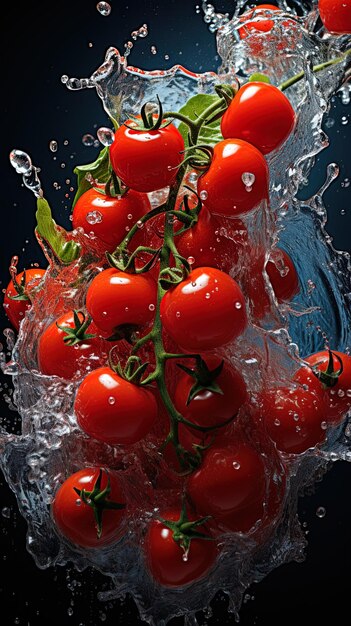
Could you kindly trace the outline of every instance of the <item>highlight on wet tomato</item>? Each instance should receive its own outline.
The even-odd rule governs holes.
[[[126,235],[129,229],[150,210],[150,203],[146,194],[142,194],[132,190],[130,190],[122,196],[118,197],[107,195],[103,192],[103,185],[101,190],[94,188],[90,189],[80,196],[74,207],[72,216],[73,226],[75,229],[79,227],[83,229],[86,234],[93,233],[95,237],[103,243],[106,250],[112,252],[121,242]],[[132,251],[144,243],[144,235],[143,231],[139,231],[131,241],[130,248]]]
[[[238,33],[241,39],[245,38],[252,32],[268,32],[272,29],[274,22],[270,20],[268,16],[270,11],[275,11],[282,12],[277,6],[269,4],[263,4],[246,11],[240,16],[242,21],[245,21],[251,18],[255,19],[252,22],[248,21],[245,25],[238,29]]]
[[[163,586],[176,588],[184,586],[204,577],[213,566],[217,556],[217,545],[202,523],[196,523],[201,521],[191,515],[184,515],[184,511],[179,508],[171,508],[160,512],[159,519],[152,519],[145,539],[144,546],[147,566],[154,579]]]
[[[221,131],[225,139],[237,138],[250,143],[254,146],[263,154],[267,154],[280,147],[286,140],[294,128],[295,122],[295,113],[288,99],[281,90],[271,84],[253,81],[243,85],[236,94],[221,120]],[[256,173],[252,170],[247,169],[246,171]]]
[[[329,32],[337,34],[347,34],[351,33],[351,0],[318,0],[318,8],[321,19],[325,27]]]
[[[324,350],[313,354],[304,358],[304,362],[309,365],[303,366],[294,374],[294,380],[299,383],[307,386],[309,390],[319,393],[323,390],[326,406],[325,421],[329,424],[333,425],[341,422],[351,405],[351,356],[339,351],[331,350]]]
[[[38,363],[40,371],[44,374],[51,376],[55,375],[68,380],[85,374],[87,370],[97,367],[103,363],[107,357],[103,340],[98,334],[98,330],[94,324],[90,323],[86,326],[88,319],[82,312],[69,311],[51,323],[43,332],[39,338],[38,347]]]
[[[259,419],[265,426],[269,435],[280,451],[290,454],[300,454],[324,442],[326,437],[326,404],[322,390],[314,392],[302,387],[294,387],[283,386],[262,392],[260,399]]]
[[[185,155],[181,153],[185,148],[183,137],[175,126],[171,124],[156,130],[138,130],[136,121],[128,120],[125,124],[119,127],[115,134],[115,139],[110,148],[110,158],[113,169],[117,175],[127,187],[140,192],[151,192],[169,186],[174,182],[180,165]]]
[[[13,279],[9,282],[5,292],[3,304],[5,312],[12,326],[18,331],[21,322],[27,310],[29,310],[31,306],[31,301],[30,297],[31,291],[37,287],[45,274],[46,270],[39,268],[31,268],[21,272]]]
[[[212,350],[233,340],[243,333],[247,325],[247,317],[244,297],[237,282],[227,274],[217,269],[209,267],[201,267],[193,270],[184,281],[167,291],[162,300],[160,312],[163,326],[172,339],[182,348],[186,351],[197,352]]]
[[[202,355],[199,365],[191,369],[188,365],[184,367],[184,371],[177,381],[174,396],[174,404],[183,417],[194,424],[207,427],[221,426],[235,417],[248,398],[246,384],[241,374],[228,363],[216,355]],[[193,432],[200,435],[200,431],[194,430]],[[212,437],[214,433],[212,429],[209,433]]]
[[[198,514],[213,516],[210,525],[215,524],[224,531],[239,532],[248,532],[264,516],[264,504],[266,497],[267,480],[266,469],[262,455],[250,444],[240,438],[230,437],[218,440],[205,452],[201,466],[189,478],[187,484],[187,492]]]
[[[94,467],[87,467],[76,472],[68,477],[59,488],[55,496],[51,509],[54,522],[58,531],[72,544],[86,548],[101,548],[118,540],[121,535],[121,526],[125,515],[126,501],[121,481],[117,473],[104,468]]]
[[[86,300],[86,307],[97,327],[103,332],[107,338],[119,334],[126,336],[135,330],[145,327],[152,322],[155,312],[157,296],[157,286],[155,280],[148,273],[138,274],[133,274],[110,268],[100,272],[92,281],[87,291]]]
[[[201,198],[206,204],[206,208],[212,213],[229,217],[235,217],[250,212],[263,200],[268,198],[268,185],[269,173],[267,164],[263,155],[257,148],[246,141],[230,138],[215,144],[212,161],[208,169],[200,177],[198,181],[198,192]]]
[[[150,431],[157,417],[158,408],[154,393],[151,390],[128,381],[117,374],[109,367],[102,367],[91,372],[85,377],[78,389],[75,400],[74,408],[80,428],[91,437],[111,445],[124,445],[133,444],[144,438]]]

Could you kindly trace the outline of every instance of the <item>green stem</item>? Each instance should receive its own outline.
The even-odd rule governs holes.
[[[328,67],[341,62],[347,58],[347,56],[351,54],[351,48],[341,56],[323,63],[313,66],[312,71],[316,73],[323,70]],[[278,87],[281,91],[283,91],[301,80],[305,76],[305,72],[301,70],[301,72],[293,76],[285,82],[281,83]]]

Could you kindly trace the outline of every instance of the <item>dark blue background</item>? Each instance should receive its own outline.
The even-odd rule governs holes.
[[[29,152],[35,164],[42,168],[41,176],[46,196],[52,204],[57,221],[68,226],[69,202],[65,197],[70,187],[64,180],[73,179],[73,165],[91,161],[98,150],[82,146],[82,134],[93,133],[108,122],[94,91],[70,93],[60,83],[60,75],[89,76],[102,60],[107,47],[113,45],[121,49],[132,31],[145,22],[149,27],[149,37],[136,43],[130,62],[144,68],[164,68],[180,62],[197,71],[217,68],[215,41],[195,9],[196,2],[192,0],[158,2],[150,0],[111,0],[112,14],[103,18],[96,10],[94,1],[61,0],[57,3],[6,3],[6,9],[2,8],[1,65],[2,96],[1,101],[1,182],[2,225],[0,232],[1,267],[0,278],[4,287],[8,280],[7,268],[12,254],[20,254],[20,268],[43,259],[33,236],[35,204],[33,194],[20,186],[20,180],[8,163],[8,153],[15,147]],[[242,626],[294,624],[307,621],[324,626],[330,622],[340,623],[343,610],[348,611],[351,550],[350,528],[351,522],[350,486],[351,466],[338,462],[317,488],[315,494],[301,501],[300,516],[307,524],[309,542],[306,563],[285,565],[248,592],[256,597],[244,604],[241,616]],[[80,575],[72,570],[38,570],[25,548],[25,524],[17,510],[15,499],[7,486],[3,485],[0,494],[0,562],[1,566],[0,593],[2,623],[29,626],[53,625],[92,626],[137,623],[138,619],[132,603],[116,604],[107,609],[96,600],[96,589],[107,581],[90,571]],[[351,225],[350,188],[341,187],[341,181],[351,176],[351,167],[349,159],[350,127],[340,124],[341,115],[349,116],[350,107],[342,106],[336,97],[331,115],[337,122],[328,132],[332,144],[320,157],[311,177],[309,187],[302,192],[306,198],[323,183],[327,163],[337,161],[341,168],[340,177],[325,194],[329,217],[328,231],[334,238],[335,247],[351,251],[350,231]],[[213,618],[208,619],[208,624],[234,624],[234,618],[226,616],[224,600],[214,604]],[[221,10],[232,12],[233,2],[222,2],[215,5]],[[59,142],[59,150],[55,155],[48,150],[51,138]],[[315,516],[317,506],[324,506],[328,512],[322,520]],[[1,414],[16,419],[3,402]],[[1,515],[2,507],[10,507],[10,517]],[[152,56],[149,48],[156,45],[158,53]],[[67,587],[77,580],[73,594]],[[61,183],[62,188],[56,192],[53,182]]]

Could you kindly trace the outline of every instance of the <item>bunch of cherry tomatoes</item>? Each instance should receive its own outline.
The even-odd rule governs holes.
[[[227,85],[219,91],[217,100],[194,119],[177,118],[189,128],[188,142],[174,123],[177,113],[167,115],[144,106],[140,115],[117,128],[109,153],[107,182],[96,181],[76,199],[73,211],[73,228],[86,232],[86,247],[92,239],[102,255],[85,293],[85,308],[65,312],[47,326],[39,338],[37,360],[41,374],[77,381],[74,409],[78,427],[88,437],[110,446],[141,447],[150,438],[157,442],[157,456],[170,473],[166,480],[161,472],[149,471],[157,505],[158,490],[171,494],[145,529],[143,540],[145,563],[156,582],[169,587],[180,587],[203,577],[215,564],[221,549],[221,538],[228,533],[245,533],[262,542],[275,527],[283,510],[288,460],[326,442],[327,430],[341,422],[351,405],[351,356],[330,349],[307,357],[290,380],[252,394],[240,368],[222,354],[244,334],[249,323],[269,315],[272,303],[265,284],[270,283],[276,303],[286,303],[299,293],[299,281],[293,261],[284,249],[275,249],[266,263],[264,250],[255,254],[245,282],[239,269],[244,259],[250,259],[250,238],[245,225],[246,216],[262,209],[269,198],[269,170],[264,156],[279,149],[294,131],[296,114],[284,93],[269,83],[252,80],[237,89]],[[58,490],[52,505],[52,517],[59,534],[72,545],[92,550],[119,542],[124,533],[131,504],[121,472],[103,465],[84,468],[68,477]],[[43,286],[44,269],[30,269],[16,276],[15,270],[3,300],[7,314],[15,329]],[[198,144],[199,129],[218,120],[223,138],[213,146]],[[332,3],[320,0],[321,16],[327,28],[340,33],[335,14],[327,11]],[[267,32],[272,26],[268,20],[246,24],[240,36],[245,38],[251,29]],[[164,189],[165,201],[152,209],[148,194]],[[262,5],[258,10],[279,10],[272,5]]]

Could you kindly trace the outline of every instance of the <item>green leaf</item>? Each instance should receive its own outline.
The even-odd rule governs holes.
[[[260,73],[254,73],[248,78],[249,82],[262,82],[270,84],[271,83],[270,79],[267,75]]]
[[[50,246],[55,254],[63,263],[68,264],[77,259],[80,253],[80,245],[72,240],[68,240],[66,231],[55,223],[52,217],[51,209],[47,201],[43,198],[38,198],[37,203],[37,211],[36,213],[37,225],[36,229],[38,233]]]
[[[189,101],[180,109],[180,113],[195,121],[197,118],[203,111],[216,102],[220,102],[220,98],[216,95],[212,94],[199,94],[189,99]],[[208,125],[203,125],[200,132],[198,143],[205,144],[214,145],[223,139],[220,129],[220,119],[219,119]],[[188,136],[188,126],[184,123],[179,124],[179,130],[183,137],[187,147],[189,145]]]
[[[78,188],[73,203],[73,208],[80,196],[91,188],[91,183],[86,180],[86,174],[92,174],[93,178],[103,183],[107,182],[110,175],[109,162],[109,149],[107,146],[102,149],[97,158],[93,163],[77,166],[74,170],[75,175],[76,173]]]

